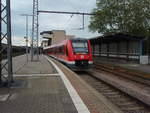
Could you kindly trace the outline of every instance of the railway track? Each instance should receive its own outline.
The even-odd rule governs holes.
[[[100,93],[102,94],[113,103],[117,105],[124,113],[150,113],[150,109],[149,106],[135,98],[121,91],[115,87],[94,76],[93,75],[93,74],[86,72],[87,73],[83,72],[79,72],[81,73],[76,73],[84,80],[94,88]]]

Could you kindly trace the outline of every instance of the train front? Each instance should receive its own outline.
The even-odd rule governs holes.
[[[77,39],[79,38],[70,40],[71,46],[72,46],[71,49],[72,52],[70,53],[72,53],[70,59],[71,60],[73,61],[74,65],[72,65],[73,67],[73,69],[77,70],[75,69],[80,70],[89,69],[93,63],[92,56],[92,52],[91,48],[90,41],[85,39]]]

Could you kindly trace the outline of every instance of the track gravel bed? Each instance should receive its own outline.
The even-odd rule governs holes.
[[[134,98],[130,96],[125,93],[124,93],[116,88],[92,76],[92,74],[87,73],[83,72],[79,72],[81,73],[78,73],[82,79],[92,86],[94,88],[100,93],[104,95],[107,98],[113,103],[117,105],[124,113],[150,113],[150,108],[146,105]]]
[[[91,71],[88,72],[94,75],[92,76],[94,76],[100,79],[113,86],[122,91],[135,98],[136,98],[146,104],[150,106],[150,87],[147,85],[139,83],[135,81],[131,80],[127,78],[121,77],[123,76],[118,76],[114,74],[103,71],[100,70],[100,71],[94,69]]]
[[[95,63],[94,66],[95,69],[104,71],[114,74],[118,76],[121,76],[137,82],[148,85],[150,86],[150,75],[148,74],[142,73],[137,71],[136,73],[134,70],[132,70],[124,69],[124,68],[116,66],[109,65],[97,63]]]

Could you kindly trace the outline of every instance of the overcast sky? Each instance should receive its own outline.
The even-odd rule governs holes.
[[[88,38],[93,37],[99,35],[96,33],[89,32],[88,27],[90,18],[89,16],[85,16],[85,30],[77,30],[82,27],[82,16],[77,15],[73,15],[53,14],[40,14],[39,17],[39,23],[40,27],[39,28],[39,32],[45,31],[48,30],[58,30],[56,29],[62,30],[66,30],[66,33],[70,35],[76,35],[76,37],[81,37]],[[32,14],[32,0],[11,0],[12,18],[12,36],[13,44],[16,45],[24,45],[25,43],[24,39],[23,38],[25,35],[25,17],[19,15],[22,14]],[[96,0],[39,0],[39,10],[45,10],[62,11],[81,12],[91,12],[92,10],[96,5]],[[31,38],[31,31],[32,19],[30,16],[29,23],[29,35]]]

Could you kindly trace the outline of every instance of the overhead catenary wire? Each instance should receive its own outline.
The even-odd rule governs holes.
[[[70,14],[83,15],[89,16],[92,15],[96,15],[94,13],[90,13],[80,12],[74,12],[60,11],[54,11],[42,10],[38,10],[38,13],[49,13],[62,14]]]
[[[67,14],[71,15],[69,14],[76,15],[82,15],[83,17],[83,22],[82,29],[84,29],[84,25],[85,23],[84,22],[85,16],[89,16],[96,15],[94,13],[90,13],[80,12],[74,12],[60,11],[50,11],[42,10],[38,10],[38,13],[47,13],[60,14]]]

